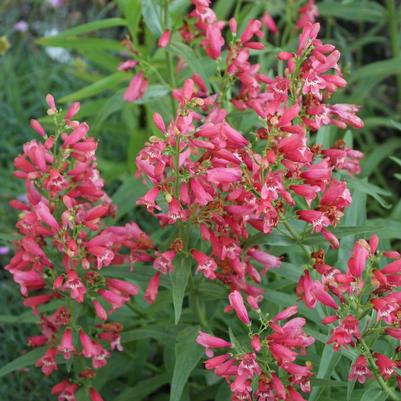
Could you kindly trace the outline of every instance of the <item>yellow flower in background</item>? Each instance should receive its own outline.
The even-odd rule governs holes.
[[[83,58],[78,57],[74,59],[74,65],[75,69],[79,72],[85,72],[87,68],[87,64]]]
[[[6,36],[1,36],[0,39],[0,55],[4,55],[10,47],[10,43],[7,38]]]

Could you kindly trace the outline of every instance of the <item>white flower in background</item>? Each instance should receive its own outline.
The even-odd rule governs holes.
[[[56,47],[45,47],[45,51],[50,58],[56,61],[58,61],[62,63],[67,63],[71,61],[72,57],[71,53],[67,50],[62,48]],[[52,29],[49,29],[44,32],[44,36],[54,36],[58,34],[59,32],[60,31],[55,28],[50,28]]]

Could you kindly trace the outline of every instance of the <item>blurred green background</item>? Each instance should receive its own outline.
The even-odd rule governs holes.
[[[13,161],[24,143],[35,136],[29,125],[29,119],[43,116],[45,93],[52,93],[63,108],[77,99],[83,103],[78,118],[88,121],[94,135],[99,141],[99,167],[108,183],[108,191],[120,206],[118,218],[122,221],[134,216],[145,229],[152,226],[152,220],[145,219],[140,210],[134,209],[132,199],[143,190],[133,179],[135,155],[155,129],[150,122],[153,111],[159,111],[167,118],[170,111],[167,88],[157,81],[157,74],[150,68],[147,74],[153,82],[145,98],[130,104],[122,102],[122,94],[132,75],[116,71],[118,64],[127,58],[126,49],[121,42],[130,34],[145,61],[152,63],[163,77],[167,74],[163,53],[157,50],[156,41],[161,31],[160,18],[161,2],[154,0],[83,1],[77,0],[1,0],[0,5],[0,202],[0,261],[3,266],[12,254],[9,243],[17,215],[8,206],[8,201],[24,192],[22,183],[12,177]],[[341,64],[350,85],[333,99],[338,102],[359,104],[366,127],[358,131],[339,132],[331,127],[320,133],[330,142],[342,137],[365,153],[363,172],[353,186],[368,199],[365,203],[369,221],[391,231],[392,246],[399,249],[398,230],[401,223],[401,155],[401,62],[400,33],[401,7],[398,1],[333,0],[318,2],[323,38],[338,47],[342,54]],[[264,9],[269,10],[281,28],[287,23],[294,24],[297,6],[303,1],[287,0],[220,0],[213,2],[218,18],[226,19],[237,6],[240,23],[262,14]],[[0,396],[1,400],[24,401],[50,400],[49,387],[55,380],[45,380],[35,368],[20,372],[0,379]],[[33,333],[30,325],[6,323],[0,319],[0,364],[13,360],[26,350],[25,337]],[[7,272],[0,271],[0,295],[1,315],[16,315],[23,311],[17,287],[9,279]],[[170,27],[179,28],[184,14],[190,9],[189,0],[172,0],[170,4]],[[193,72],[200,68],[197,53],[175,41],[170,48],[174,55],[183,57]],[[273,73],[272,65],[279,47],[268,47],[258,58],[264,72]],[[289,43],[280,44],[284,49],[291,48],[298,38],[295,32]]]

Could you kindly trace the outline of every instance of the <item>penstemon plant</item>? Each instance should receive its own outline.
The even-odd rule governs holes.
[[[401,400],[395,385],[401,386],[399,343],[401,339],[400,314],[401,255],[395,251],[378,251],[378,236],[356,241],[347,262],[337,268],[325,261],[327,252],[344,252],[334,230],[353,200],[347,182],[360,172],[361,153],[339,140],[330,148],[316,142],[316,131],[325,126],[363,128],[356,105],[332,103],[331,99],[338,89],[347,86],[339,64],[340,52],[318,38],[320,27],[315,21],[319,11],[312,0],[301,6],[297,23],[284,31],[283,36],[299,36],[295,51],[278,51],[276,75],[261,72],[263,66],[255,62],[257,54],[266,48],[262,38],[279,33],[274,20],[267,12],[239,29],[236,17],[220,22],[208,0],[192,0],[193,7],[177,34],[168,25],[168,0],[164,4],[164,29],[157,41],[159,49],[168,48],[174,35],[190,46],[199,47],[215,65],[215,75],[209,78],[197,73],[181,77],[185,62],[181,58],[175,66],[170,53],[166,53],[172,113],[167,120],[155,111],[152,119],[159,134],[151,136],[136,158],[136,173],[148,190],[136,203],[159,222],[163,234],[153,241],[134,221],[118,227],[112,221],[117,209],[106,193],[96,162],[97,143],[89,134],[89,126],[73,119],[81,106],[74,102],[66,112],[57,108],[54,98],[47,94],[48,115],[54,124],[50,131],[33,119],[31,125],[41,138],[24,144],[23,154],[15,158],[15,176],[25,181],[26,199],[10,202],[20,213],[17,228],[21,237],[15,242],[16,254],[6,267],[24,295],[24,304],[40,317],[40,334],[29,338],[28,344],[39,349],[36,365],[47,376],[60,369],[65,377],[50,390],[60,401],[103,400],[96,386],[97,373],[112,357],[113,350],[124,353],[124,326],[130,326],[130,319],[122,311],[129,309],[143,320],[146,316],[131,298],[141,293],[148,304],[156,303],[161,283],[170,280],[175,325],[183,320],[183,306],[188,302],[193,310],[192,322],[201,326],[191,341],[205,348],[205,368],[226,381],[232,400],[303,401],[312,390],[322,354],[308,361],[309,350],[323,335],[313,328],[317,321],[308,322],[309,309],[317,309],[323,325],[328,327],[327,345],[336,352],[347,351],[352,363],[349,372],[349,382],[375,380],[386,398]],[[166,80],[140,53],[128,39],[125,44],[132,57],[118,66],[119,71],[136,73],[122,95],[125,102],[134,102],[146,96],[152,74],[164,84]],[[300,254],[296,286],[286,283],[299,300],[272,312],[266,307],[276,297],[270,282],[292,252]],[[196,287],[224,288],[223,312],[237,316],[226,324],[221,314],[218,329],[212,330],[212,318]],[[284,255],[270,254],[266,246],[279,240],[291,245]],[[190,372],[180,373],[182,385],[177,391],[177,376],[173,377],[174,399],[179,401]],[[137,283],[131,270],[150,271],[146,289]]]

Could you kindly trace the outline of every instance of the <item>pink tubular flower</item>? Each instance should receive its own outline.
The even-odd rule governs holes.
[[[273,19],[268,12],[265,12],[261,20],[263,23],[268,29],[268,30],[274,34],[278,33],[278,29],[276,24]]]
[[[214,23],[207,26],[206,31],[206,36],[202,43],[206,52],[210,58],[214,60],[220,57],[221,53],[221,49],[224,45],[224,41],[223,37],[221,33],[222,28],[220,23]]]
[[[204,206],[213,200],[213,197],[207,192],[202,184],[199,179],[195,178],[194,178],[190,180],[190,186],[193,193],[194,194],[195,202],[203,206]]]
[[[44,129],[38,120],[32,119],[31,118],[30,124],[33,130],[34,129],[40,136],[45,137],[46,135],[46,133]]]
[[[107,363],[107,357],[108,359],[110,357],[110,353],[103,348],[100,344],[96,343],[94,343],[95,353],[92,358],[92,366],[94,369],[98,369],[106,365]]]
[[[84,296],[86,292],[86,288],[76,272],[72,270],[67,273],[67,277],[65,282],[63,288],[65,291],[70,290],[70,297],[80,303],[82,303],[84,299]]]
[[[112,307],[109,313],[111,313],[125,305],[129,300],[129,297],[126,295],[122,295],[115,292],[103,289],[99,289],[98,293],[107,303],[111,304]]]
[[[47,205],[45,205],[42,201],[33,207],[39,219],[45,223],[50,227],[55,230],[58,230],[60,227],[57,221],[51,213]]]
[[[40,295],[30,297],[24,299],[24,306],[32,308],[32,310],[34,314],[38,314],[39,313],[38,306],[42,305],[49,302],[52,298],[53,300],[53,295],[49,294],[44,294]]]
[[[141,98],[144,94],[145,93],[148,86],[148,80],[144,78],[144,75],[142,71],[134,76],[125,92],[124,91],[123,99],[127,102],[132,102]]]
[[[261,348],[261,345],[259,335],[254,335],[252,338],[251,344],[252,348],[255,352],[260,352]]]
[[[80,108],[80,104],[79,102],[75,102],[71,104],[71,105],[68,109],[65,118],[65,120],[69,120],[73,117],[79,112]]]
[[[63,354],[64,358],[64,359],[68,360],[71,358],[71,354],[75,352],[75,348],[73,344],[72,337],[72,330],[69,328],[67,328],[64,333],[61,339],[59,346],[57,347],[57,351]]]
[[[240,169],[236,168],[212,168],[214,169],[209,169],[207,172],[207,179],[211,182],[215,184],[233,183],[234,182],[238,181],[241,177],[241,173]]]
[[[296,391],[291,387],[289,385],[287,388],[288,394],[288,398],[287,396],[286,401],[305,401],[305,399]]]
[[[41,358],[37,360],[35,365],[36,367],[40,367],[42,371],[45,376],[50,376],[54,370],[58,370],[57,364],[56,361],[56,349],[52,348],[49,348]]]
[[[309,223],[312,224],[314,232],[318,232],[322,231],[323,228],[329,226],[330,222],[328,218],[322,212],[315,210],[298,210],[297,213],[300,219]]]
[[[79,333],[80,340],[82,347],[82,355],[86,358],[91,358],[95,356],[97,352],[94,344],[91,339],[89,335],[87,334],[82,330],[80,330]]]
[[[196,340],[197,343],[205,347],[206,348],[223,348],[227,347],[230,348],[232,344],[220,338],[213,336],[210,335],[201,331],[198,336]]]
[[[359,383],[364,384],[367,378],[371,377],[373,376],[371,372],[368,367],[366,359],[363,355],[360,355],[356,361],[352,366],[349,375],[349,380],[353,380],[356,379]]]
[[[385,379],[383,380],[388,380],[394,375],[396,366],[396,363],[386,356],[382,354],[376,352],[374,355],[376,364],[379,369],[381,376]]]
[[[151,304],[156,300],[158,293],[159,284],[160,272],[157,272],[149,282],[149,283],[144,295],[144,299],[150,304]]]
[[[294,315],[297,314],[298,310],[298,307],[295,305],[288,307],[281,311],[272,318],[272,321],[277,322],[275,321],[285,320]]]
[[[209,279],[215,279],[216,277],[215,270],[216,272],[217,266],[217,265],[215,261],[211,258],[205,254],[201,252],[194,249],[192,251],[191,249],[191,254],[198,264],[197,268],[196,269],[196,273],[201,272],[202,272],[205,277]]]
[[[250,321],[242,296],[239,291],[235,290],[229,294],[229,301],[231,306],[234,310],[236,313],[238,317],[244,324],[249,325],[250,325]]]
[[[158,47],[161,48],[165,48],[169,44],[171,36],[171,31],[168,29],[163,32],[158,41]]]
[[[167,132],[166,131],[165,122],[164,124],[163,118],[159,113],[155,112],[154,114],[153,112],[153,121],[157,128],[163,133]]]
[[[333,348],[337,351],[343,346],[348,349],[348,345],[354,346],[357,340],[361,338],[361,333],[359,327],[359,322],[354,316],[350,315],[343,319],[340,325],[336,328],[331,331],[331,336],[327,342],[329,344],[334,344]]]
[[[93,304],[97,317],[104,321],[107,320],[108,316],[106,311],[103,307],[97,300],[93,300]]]
[[[134,68],[138,65],[138,62],[134,60],[126,60],[126,61],[119,64],[117,69],[119,70],[117,71],[128,71]]]
[[[274,268],[279,268],[281,264],[281,261],[279,257],[271,255],[263,251],[253,248],[248,251],[248,255],[264,266],[263,273],[265,273],[271,269]]]
[[[129,296],[133,296],[138,294],[139,290],[138,286],[131,283],[130,282],[118,279],[111,278],[107,278],[106,280],[106,284],[108,288],[117,293],[118,293]]]
[[[348,269],[351,274],[356,278],[360,278],[362,274],[365,269],[367,261],[369,257],[369,248],[368,244],[364,241],[357,241],[354,246],[351,257],[348,262]]]
[[[48,113],[49,114],[53,114],[57,112],[56,105],[54,98],[51,94],[47,94],[46,97],[46,102],[49,108]]]
[[[103,401],[103,399],[99,393],[92,387],[91,387],[89,392],[90,394],[91,401]]]
[[[166,274],[173,271],[173,260],[176,255],[176,251],[170,250],[159,254],[157,258],[154,260],[153,264],[153,268],[163,274]]]
[[[63,381],[59,383],[52,387],[51,392],[51,394],[59,396],[58,397],[58,401],[76,401],[76,397],[75,396],[78,389],[78,385],[69,381],[70,380],[63,380]]]

